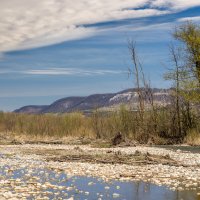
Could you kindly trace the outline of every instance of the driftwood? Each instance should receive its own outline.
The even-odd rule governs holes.
[[[107,164],[119,164],[136,165],[155,164],[160,164],[174,166],[180,166],[180,164],[172,159],[166,156],[159,156],[148,154],[150,153],[144,154],[138,153],[131,155],[120,154],[116,153],[110,153],[112,152],[105,154],[94,155],[88,154],[75,154],[65,155],[58,157],[51,157],[47,158],[47,161],[52,161],[50,160],[61,162],[86,162],[90,163]]]
[[[62,144],[64,143],[60,140],[50,140],[48,141],[27,141],[24,143],[29,144]]]

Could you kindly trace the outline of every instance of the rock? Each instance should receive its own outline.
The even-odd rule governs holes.
[[[77,147],[74,147],[74,150],[82,152],[84,151],[78,146],[75,146]]]
[[[72,197],[69,198],[65,200],[74,200],[74,198]]]
[[[120,196],[121,195],[117,193],[113,193],[112,197],[113,195],[113,198],[119,198]]]
[[[88,185],[89,186],[94,185],[94,183],[93,182],[89,182]]]
[[[134,154],[135,156],[139,156],[143,154],[138,150],[136,150]]]

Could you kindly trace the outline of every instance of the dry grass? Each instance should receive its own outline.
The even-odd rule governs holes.
[[[90,116],[86,116],[81,113],[57,114],[32,115],[28,114],[4,113],[0,113],[0,132],[1,142],[6,141],[13,143],[17,142],[22,143],[33,142],[37,143],[41,142],[46,143],[52,142],[53,143],[68,143],[66,144],[75,143],[84,143],[86,144],[95,139],[102,139],[108,142],[120,131],[125,139],[134,140],[142,144],[168,144],[168,140],[173,143],[173,137],[176,136],[176,129],[172,129],[172,126],[175,120],[171,120],[170,112],[166,109],[161,109],[156,112],[156,124],[152,122],[152,116],[154,113],[147,111],[144,116],[143,122],[141,122],[137,112],[132,112],[123,107],[118,111],[107,114],[96,111]],[[188,143],[193,145],[200,144],[200,138],[198,134],[200,129],[199,120],[194,118],[195,120],[195,128],[187,130],[187,134],[185,140]]]
[[[188,133],[185,138],[185,143],[189,145],[195,146],[200,145],[200,132],[198,132],[194,129],[190,130],[189,129]]]

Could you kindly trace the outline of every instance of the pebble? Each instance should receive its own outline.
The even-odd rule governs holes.
[[[39,197],[40,194],[48,188],[59,190],[59,192],[55,192],[55,195],[59,195],[62,190],[81,192],[72,184],[70,187],[57,186],[47,182],[44,184],[40,182],[38,177],[33,176],[35,168],[40,168],[40,176],[48,177],[50,175],[44,170],[47,168],[56,171],[55,178],[59,179],[60,173],[64,172],[68,174],[68,176],[63,182],[67,182],[70,177],[77,176],[90,176],[99,177],[99,180],[103,180],[107,182],[111,179],[115,179],[125,181],[133,180],[134,181],[139,181],[150,182],[160,186],[163,185],[167,186],[172,190],[180,190],[191,189],[195,190],[200,187],[200,168],[198,167],[200,164],[200,154],[195,154],[187,152],[183,152],[180,150],[175,151],[153,147],[132,147],[120,148],[118,147],[108,150],[112,152],[121,152],[121,154],[134,154],[137,150],[143,154],[148,152],[152,155],[167,155],[178,162],[182,165],[186,165],[189,167],[164,165],[160,164],[154,165],[129,165],[117,164],[113,165],[109,164],[97,164],[74,162],[55,162],[53,161],[45,162],[45,155],[28,154],[24,154],[23,151],[32,150],[30,149],[37,150],[43,149],[50,150],[73,150],[74,146],[72,145],[32,145],[8,146],[0,146],[1,154],[10,156],[0,156],[0,169],[5,168],[4,171],[7,175],[11,175],[16,169],[21,169],[19,173],[24,174],[24,178],[29,181],[24,185],[22,178],[4,180],[2,175],[0,173],[0,186],[4,185],[0,190],[0,195],[5,198],[12,199],[16,198],[20,199],[27,198],[31,195],[35,195],[44,200],[44,196]],[[82,151],[87,151],[93,154],[106,153],[107,149],[101,148],[102,149],[92,148],[85,145],[81,146]],[[95,184],[94,182],[89,182],[87,186],[91,186]],[[113,193],[113,198],[117,198],[118,193]],[[105,190],[109,190],[110,186],[105,186]],[[14,188],[13,193],[9,190],[10,187]],[[118,191],[121,186],[115,186]],[[84,195],[89,195],[90,193],[86,191]],[[44,193],[47,195],[54,195],[51,193]],[[104,197],[100,195],[97,197],[101,198]],[[200,192],[196,194],[200,197]],[[76,179],[73,179],[74,185]]]
[[[113,198],[119,198],[120,196],[121,195],[117,193],[113,193],[112,197],[113,195]]]
[[[94,185],[94,183],[93,182],[89,182],[88,185],[89,186]]]

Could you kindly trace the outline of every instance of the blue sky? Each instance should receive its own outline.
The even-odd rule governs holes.
[[[170,83],[163,80],[163,74],[170,63],[168,48],[169,43],[172,41],[171,32],[175,26],[188,20],[192,20],[199,24],[200,20],[200,0],[191,0],[189,4],[187,0],[149,0],[112,0],[108,1],[104,0],[74,0],[73,2],[68,0],[46,0],[42,1],[36,0],[1,0],[0,7],[0,110],[10,111],[25,105],[40,105],[49,104],[61,97],[72,96],[81,96],[96,93],[114,92],[133,87],[133,80],[128,79],[127,69],[131,66],[130,57],[127,45],[127,39],[132,39],[137,42],[137,48],[146,76],[150,78],[153,87],[165,88],[170,87]]]

